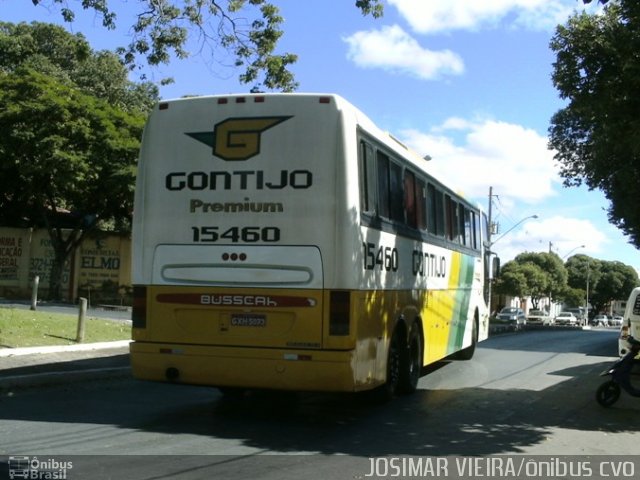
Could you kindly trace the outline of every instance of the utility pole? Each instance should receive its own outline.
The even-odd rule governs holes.
[[[550,317],[553,317],[552,310],[552,292],[550,287],[548,298],[548,313]],[[553,244],[550,240],[549,242],[549,254],[552,254],[552,250]]]
[[[491,247],[491,239],[493,227],[492,211],[492,207],[493,187],[491,186],[489,187],[488,210],[488,239],[489,250]]]
[[[488,223],[487,242],[488,254],[485,258],[485,261],[489,263],[486,267],[488,271],[487,279],[488,283],[488,294],[487,303],[489,316],[491,317],[492,312],[491,308],[492,292],[493,270],[492,234],[493,228],[492,209],[493,187],[489,186],[488,209]]]

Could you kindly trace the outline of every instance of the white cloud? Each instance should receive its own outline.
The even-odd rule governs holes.
[[[528,220],[501,239],[499,233],[494,239],[498,239],[493,249],[500,257],[503,263],[512,259],[517,255],[525,251],[550,251],[549,239],[552,239],[551,250],[565,260],[571,255],[582,254],[598,257],[598,253],[603,251],[605,246],[609,241],[604,233],[589,220],[572,218],[563,216],[555,216],[548,218],[540,218],[536,220]],[[503,232],[508,231],[509,225],[503,225]]]
[[[547,149],[547,138],[523,126],[492,120],[475,120],[453,117],[425,132],[410,130],[401,131],[398,138],[422,155],[428,154],[433,158],[425,167],[431,174],[455,190],[486,205],[488,201],[489,186],[493,186],[493,193],[500,198],[494,199],[493,219],[501,227],[494,237],[494,248],[503,262],[513,259],[516,255],[525,251],[549,251],[549,242],[552,241],[552,250],[562,257],[582,245],[586,246],[573,252],[597,257],[607,251],[606,246],[610,241],[610,236],[592,220],[573,217],[573,213],[582,217],[592,213],[584,203],[576,212],[574,207],[565,205],[558,192],[561,182],[553,157],[553,152]],[[534,214],[540,215],[537,219],[531,218]]]
[[[422,132],[415,130],[407,130],[400,132],[401,139],[421,155],[429,155],[434,159],[427,165],[431,172],[447,184],[472,198],[483,198],[487,196],[489,186],[493,186],[497,192],[515,201],[535,203],[555,195],[554,187],[561,183],[553,159],[553,153],[547,149],[547,138],[523,126],[490,120],[478,121],[470,121],[458,118],[452,118],[428,132]]]
[[[545,29],[554,28],[558,23],[563,23],[576,7],[576,0],[444,0],[417,1],[413,0],[388,0],[391,5],[395,6],[403,17],[417,33],[431,33],[463,29],[468,30],[476,30],[486,26],[494,26],[502,22],[507,21],[513,25],[534,29]]]
[[[349,46],[347,57],[357,65],[364,68],[380,68],[391,72],[406,73],[421,79],[430,80],[438,78],[444,75],[460,75],[464,70],[463,60],[456,54],[448,50],[434,51],[423,48],[418,42],[404,31],[400,26],[386,26],[379,30],[357,32],[350,36],[343,39]]]

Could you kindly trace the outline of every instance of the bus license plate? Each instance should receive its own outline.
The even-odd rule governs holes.
[[[239,327],[266,327],[266,315],[250,314],[232,314],[231,319],[231,325]]]

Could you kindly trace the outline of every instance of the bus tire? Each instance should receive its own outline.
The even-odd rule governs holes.
[[[375,388],[372,392],[372,398],[375,403],[384,403],[390,401],[398,391],[400,379],[400,372],[402,360],[402,353],[404,344],[401,336],[397,328],[392,335],[389,345],[387,356],[386,375],[385,383],[379,387]]]
[[[416,391],[421,374],[422,366],[422,339],[419,330],[419,323],[415,321],[410,330],[406,345],[402,350],[398,387],[398,393],[409,394]]]

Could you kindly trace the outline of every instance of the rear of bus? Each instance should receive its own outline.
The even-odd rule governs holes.
[[[131,360],[135,378],[224,387],[349,391],[356,390],[353,343],[349,330],[349,295],[333,288],[335,281],[329,272],[334,270],[337,225],[345,215],[354,215],[338,205],[348,205],[344,159],[343,117],[339,97],[293,94],[202,97],[164,102],[156,106],[145,128],[137,180],[133,232],[133,263],[134,303]]]

